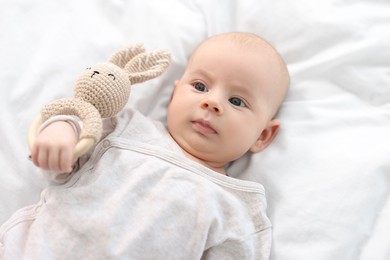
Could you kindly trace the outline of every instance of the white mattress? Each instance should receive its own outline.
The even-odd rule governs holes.
[[[80,72],[94,63],[107,60],[114,51],[132,43],[143,42],[148,50],[166,48],[172,52],[173,63],[167,73],[156,79],[134,87],[129,105],[156,119],[165,120],[165,109],[175,79],[180,77],[191,50],[202,40],[211,35],[228,31],[249,31],[259,34],[275,46],[286,60],[292,79],[291,90],[279,116],[282,122],[282,128],[274,143],[262,153],[245,157],[233,165],[230,175],[259,182],[265,186],[268,199],[268,213],[273,223],[274,241],[271,260],[305,259],[328,260],[385,260],[390,259],[390,104],[390,2],[383,0],[327,0],[321,1],[299,0],[291,1],[273,0],[208,1],[152,0],[145,1],[127,0],[84,1],[68,0],[51,1],[37,0],[33,1],[3,1],[0,11],[0,104],[1,108],[0,145],[0,223],[4,222],[16,209],[37,201],[46,183],[39,176],[38,170],[27,160],[28,152],[26,141],[28,127],[43,105],[56,99],[71,96],[74,82]]]

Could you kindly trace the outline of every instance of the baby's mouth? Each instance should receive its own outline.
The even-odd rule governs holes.
[[[208,121],[201,119],[196,119],[198,120],[191,121],[192,125],[196,131],[204,135],[217,134],[217,132],[211,125]]]

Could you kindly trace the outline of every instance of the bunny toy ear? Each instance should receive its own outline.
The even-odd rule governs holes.
[[[146,52],[144,47],[143,44],[139,43],[140,44],[135,44],[130,46],[126,48],[121,49],[113,54],[108,61],[118,66],[123,69],[128,62],[138,55]]]
[[[146,53],[142,53],[134,57],[130,62],[125,65],[124,70],[128,73],[131,84],[141,83],[147,80],[152,79],[162,74],[170,64],[170,55],[168,51],[164,50],[158,50],[152,52],[148,54]]]

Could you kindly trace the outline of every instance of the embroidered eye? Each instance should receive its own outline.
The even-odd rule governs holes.
[[[235,97],[233,97],[229,99],[229,102],[235,106],[243,107],[247,107],[246,106],[245,102],[241,100],[242,99]]]
[[[206,86],[202,83],[198,82],[197,81],[194,85],[194,88],[199,91],[202,92],[207,92],[208,90]]]
[[[94,75],[95,77],[96,73],[97,75],[101,73],[98,71],[93,71],[93,74],[91,76],[92,79]]]
[[[114,80],[115,80],[115,76],[112,74],[108,74],[109,77],[110,75],[113,79]]]
[[[87,69],[86,67],[86,70],[90,70],[91,68],[92,67],[88,67]]]

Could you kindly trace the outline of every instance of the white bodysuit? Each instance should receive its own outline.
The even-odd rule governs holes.
[[[47,187],[42,193],[41,199],[37,204],[18,210],[0,229],[0,259],[9,259],[149,259],[268,259],[271,245],[271,224],[265,212],[266,202],[263,188],[261,184],[236,179],[217,173],[185,157],[183,153],[161,123],[152,121],[146,118],[138,112],[126,111],[118,117],[105,120],[104,127],[106,135],[87,156],[79,160],[79,169],[71,174],[51,175],[60,184]]]

